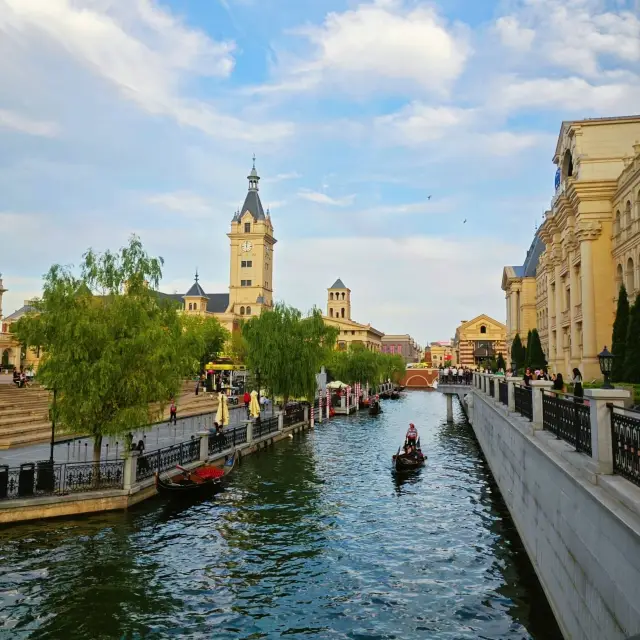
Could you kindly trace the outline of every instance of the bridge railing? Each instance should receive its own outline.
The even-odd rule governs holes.
[[[520,378],[503,378],[489,374],[474,372],[472,384],[478,394],[487,397],[488,401],[495,402],[507,407],[509,411],[518,413],[532,422],[534,430],[542,429],[555,435],[557,439],[571,444],[577,452],[596,460],[599,474],[615,474],[640,487],[640,410],[625,408],[624,403],[629,401],[630,392],[624,389],[585,389],[585,397],[578,397],[544,388],[542,382],[529,386],[522,385]]]
[[[473,372],[469,370],[461,370],[455,369],[456,373],[452,373],[452,370],[440,370],[438,378],[438,384],[461,385],[471,385],[473,382]]]

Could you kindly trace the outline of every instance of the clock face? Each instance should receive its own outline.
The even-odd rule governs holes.
[[[251,242],[247,241],[245,241],[242,245],[241,247],[244,252],[250,252],[253,246]]]

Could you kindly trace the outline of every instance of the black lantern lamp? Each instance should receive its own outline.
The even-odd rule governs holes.
[[[611,384],[609,380],[610,375],[612,370],[612,366],[615,355],[608,351],[607,347],[605,346],[602,352],[598,356],[601,373],[603,374],[604,378],[603,389],[610,389],[614,388]]]
[[[518,373],[517,368],[517,362],[514,360],[512,360],[511,366],[512,372],[512,376],[517,377]]]

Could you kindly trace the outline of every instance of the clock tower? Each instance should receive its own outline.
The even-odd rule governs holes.
[[[229,305],[226,312],[236,316],[259,315],[263,309],[273,307],[273,250],[276,240],[273,236],[273,228],[270,217],[269,210],[265,213],[259,195],[259,177],[256,169],[254,156],[252,169],[248,177],[249,189],[242,208],[234,214],[228,236],[230,240],[230,272]]]

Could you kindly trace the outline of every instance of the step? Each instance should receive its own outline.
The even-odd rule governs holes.
[[[38,414],[28,416],[24,415],[20,415],[7,418],[0,418],[0,430],[18,425],[28,425],[40,422],[50,423],[50,422],[46,413],[42,414]]]
[[[48,407],[43,407],[39,408],[25,409],[8,408],[10,409],[0,408],[0,425],[6,417],[7,419],[19,416],[31,416],[35,415],[44,416],[48,416]]]
[[[0,426],[0,438],[12,436],[17,434],[39,432],[37,431],[51,433],[51,427],[50,423],[41,421],[22,425]]]

